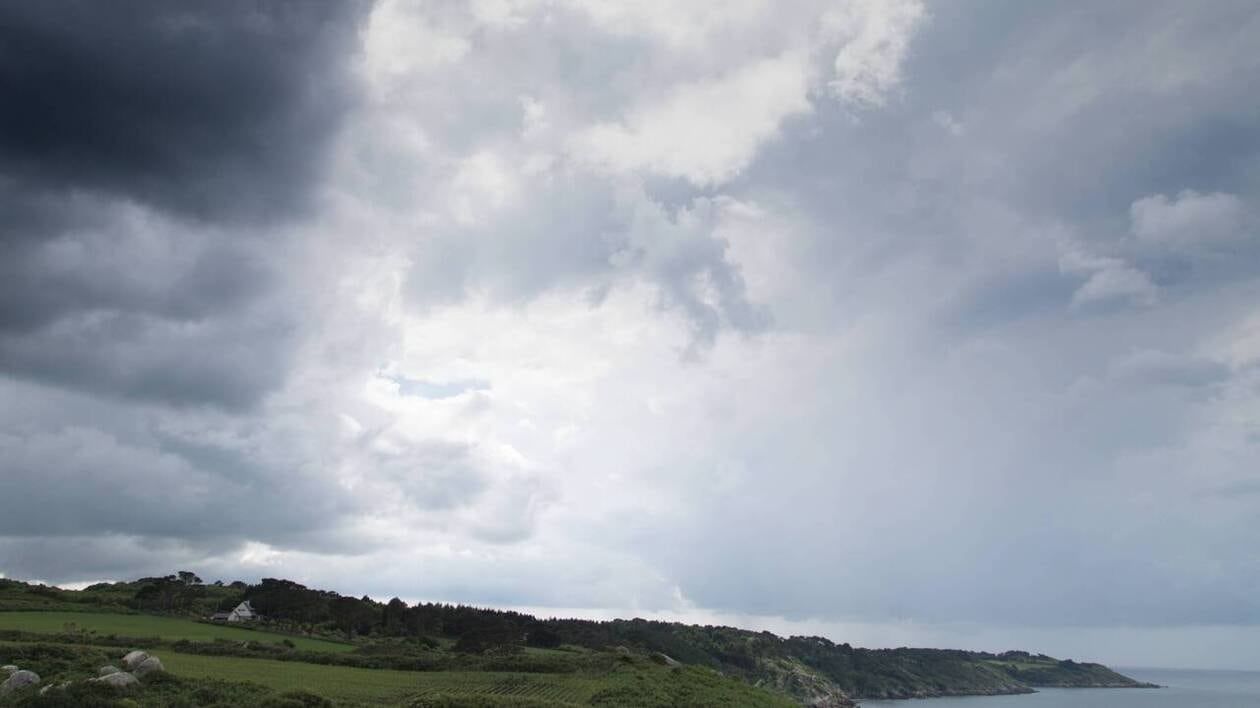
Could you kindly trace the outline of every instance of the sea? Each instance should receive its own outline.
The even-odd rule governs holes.
[[[890,701],[859,701],[864,708],[1183,708],[1260,708],[1260,671],[1217,671],[1127,668],[1116,667],[1119,672],[1139,680],[1160,685],[1160,689],[1038,689],[1038,693],[1010,696],[989,696]]]

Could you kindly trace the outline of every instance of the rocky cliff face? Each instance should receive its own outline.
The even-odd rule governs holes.
[[[796,660],[784,658],[765,658],[760,661],[753,681],[755,685],[784,693],[795,699],[803,705],[813,708],[851,708],[857,704],[832,681]]]

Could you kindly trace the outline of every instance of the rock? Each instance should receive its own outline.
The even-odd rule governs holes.
[[[125,690],[137,686],[139,683],[138,679],[132,674],[124,672],[119,672],[89,680],[93,682],[105,684],[121,690]]]
[[[9,677],[0,685],[0,695],[6,695],[20,689],[30,686],[34,686],[40,684],[40,678],[36,673],[25,670],[18,670],[11,673]]]
[[[10,664],[8,665],[0,666],[0,671],[5,671],[11,674],[12,673],[18,671],[19,667]]]
[[[145,652],[136,650],[125,655],[122,660],[124,667],[128,670],[133,670],[150,656]]]
[[[48,684],[42,687],[39,692],[39,695],[44,695],[53,690],[63,691],[71,685],[71,682],[67,681],[57,685]]]
[[[112,666],[105,666],[101,667],[98,671],[98,676],[106,676],[112,674],[121,672],[121,669],[111,665]]]
[[[152,673],[158,673],[166,671],[159,658],[155,656],[150,656],[134,668],[133,672],[136,677],[140,678]]]
[[[660,652],[655,652],[651,655],[651,659],[656,663],[673,668],[677,668],[682,666],[681,663],[665,654]]]

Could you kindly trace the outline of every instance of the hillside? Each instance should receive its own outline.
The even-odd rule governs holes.
[[[399,696],[453,680],[470,695],[507,690],[551,691],[570,698],[554,705],[588,704],[606,691],[621,691],[622,699],[609,704],[669,705],[681,695],[734,696],[733,691],[755,691],[738,699],[738,703],[774,705],[777,695],[806,706],[849,707],[854,699],[1029,693],[1037,687],[1145,687],[1103,666],[1017,651],[999,654],[941,649],[863,649],[817,637],[787,637],[726,627],[634,620],[595,621],[539,618],[516,612],[434,603],[408,605],[397,599],[384,603],[312,589],[287,580],[265,579],[259,583],[205,584],[191,572],[70,591],[0,579],[0,643],[37,644],[119,649],[138,646],[171,652],[181,678],[202,679],[212,676],[261,677],[277,689],[294,686],[276,683],[283,672],[259,671],[261,661],[294,668],[286,675],[303,675],[299,665],[374,672],[367,683],[383,683],[388,670]],[[249,626],[210,624],[199,619],[248,599],[267,619]],[[326,695],[337,695],[337,686],[327,686]]]
[[[546,623],[568,642],[585,646],[624,643],[663,652],[684,662],[710,666],[758,685],[780,686],[788,675],[816,677],[815,690],[825,687],[852,698],[898,698],[1025,693],[1039,687],[1149,687],[1103,666],[1014,651],[999,654],[937,649],[863,649],[817,637],[779,637],[766,631],[759,633],[727,627],[701,626],[634,620],[619,620],[598,623],[574,620],[552,620]],[[809,691],[788,691],[797,698],[804,698]]]

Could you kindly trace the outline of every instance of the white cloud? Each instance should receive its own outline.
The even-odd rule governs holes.
[[[841,99],[859,106],[883,106],[889,92],[901,83],[901,68],[914,31],[926,17],[924,6],[916,0],[850,2],[826,14],[822,21],[825,33],[842,44],[833,61],[834,77],[828,84]]]
[[[932,112],[932,118],[935,123],[952,135],[956,137],[963,135],[965,132],[965,126],[959,121],[948,111],[942,110]]]
[[[1228,378],[1228,369],[1220,362],[1201,357],[1175,354],[1160,350],[1140,349],[1113,360],[1110,366],[1110,374],[1118,380],[1143,386],[1168,385],[1194,387],[1218,383]]]
[[[546,3],[542,0],[472,0],[470,7],[472,13],[477,21],[494,28],[509,31],[518,29],[526,23],[531,14],[546,8]]]
[[[761,144],[777,135],[785,118],[811,111],[808,93],[810,67],[804,55],[790,51],[777,57],[759,60],[715,79],[675,87],[664,98],[632,109],[625,120],[594,125],[575,137],[570,147],[578,158],[602,168],[618,171],[643,171],[673,177],[683,177],[700,186],[724,183],[739,173],[752,160]]]
[[[1171,198],[1162,194],[1151,195],[1134,201],[1130,208],[1132,232],[1140,242],[1179,249],[1209,248],[1236,241],[1245,236],[1245,206],[1236,195],[1218,192],[1205,194],[1190,190],[1185,190]]]
[[[374,7],[364,31],[364,69],[373,88],[384,95],[407,89],[414,77],[432,72],[459,61],[470,51],[471,45],[467,38],[458,35],[443,33],[427,22],[418,5],[402,0],[383,0]]]
[[[459,163],[451,183],[450,209],[456,222],[465,225],[473,224],[488,218],[491,213],[506,206],[517,197],[518,189],[515,175],[493,152],[482,151],[470,156]]]
[[[1219,352],[1234,368],[1241,368],[1253,366],[1260,363],[1260,314],[1252,314],[1234,325],[1225,332],[1218,336],[1213,343],[1212,350]]]
[[[1060,258],[1060,269],[1066,273],[1086,276],[1086,281],[1073,293],[1072,307],[1081,307],[1091,304],[1124,301],[1139,305],[1154,305],[1158,300],[1158,288],[1146,273],[1118,258],[1089,255],[1080,251],[1071,251]]]
[[[617,0],[563,0],[569,5],[588,15],[596,27],[613,34],[626,35],[644,35],[655,38],[674,48],[695,50],[702,49],[709,36],[724,30],[745,29],[767,19],[767,15],[776,9],[777,4],[768,0],[736,0],[725,2],[675,2],[671,0],[640,0],[636,2],[621,2]]]
[[[1146,274],[1135,268],[1117,262],[1092,272],[1088,279],[1074,294],[1072,300],[1073,305],[1078,307],[1091,303],[1118,300],[1128,300],[1140,305],[1153,305],[1158,299],[1158,289]]]

